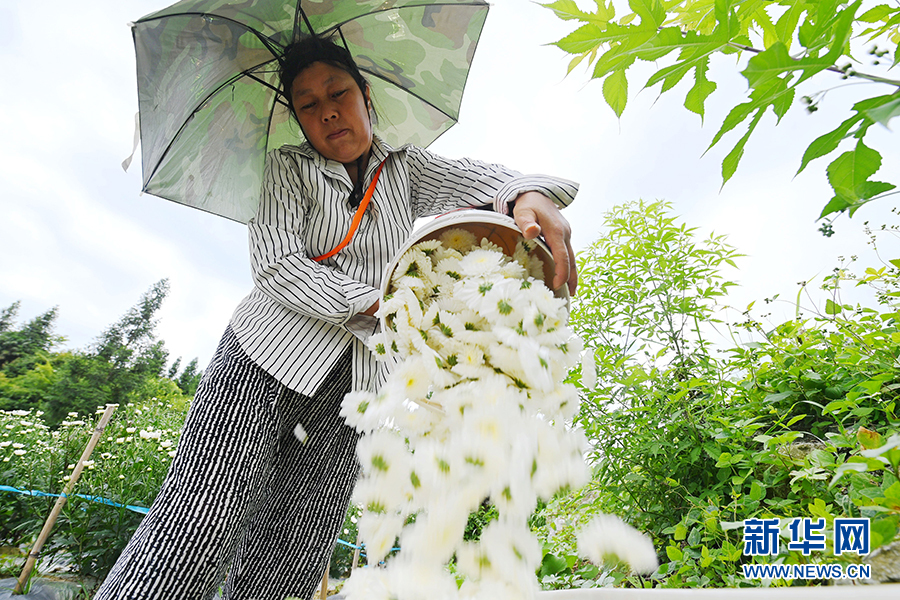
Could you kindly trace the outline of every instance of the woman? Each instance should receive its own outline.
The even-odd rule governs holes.
[[[285,146],[267,156],[264,187],[256,217],[249,224],[254,290],[238,306],[199,387],[185,423],[177,455],[156,501],[99,591],[95,600],[204,599],[212,596],[228,570],[224,597],[243,600],[280,600],[290,595],[309,599],[322,576],[347,508],[356,476],[356,433],[339,418],[340,401],[352,389],[375,389],[377,365],[364,343],[375,330],[380,281],[384,267],[408,237],[416,218],[462,207],[492,204],[495,211],[512,212],[528,238],[544,233],[557,265],[554,285],[567,284],[573,294],[577,278],[568,225],[556,206],[569,204],[578,189],[573,183],[544,176],[524,177],[503,167],[467,160],[449,160],[411,145],[394,150],[372,134],[370,89],[347,51],[329,41],[311,37],[289,48],[282,57],[282,91],[308,142],[298,146]],[[364,194],[372,196],[351,242],[335,253]]]

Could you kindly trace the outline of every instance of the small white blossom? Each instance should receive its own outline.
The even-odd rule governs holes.
[[[613,556],[626,562],[638,573],[652,573],[658,566],[658,560],[651,540],[617,516],[604,514],[595,518],[577,534],[577,543],[579,551],[595,563],[600,564],[606,556]]]

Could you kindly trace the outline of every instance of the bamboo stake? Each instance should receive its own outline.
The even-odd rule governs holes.
[[[38,558],[41,550],[49,535],[69,495],[72,491],[84,468],[84,463],[89,459],[103,432],[118,404],[107,404],[99,422],[72,473],[62,493],[56,502],[42,529],[34,546],[28,556],[24,567],[13,592],[14,596],[24,594],[25,585]]]
[[[320,596],[321,600],[327,600],[328,580],[328,569],[326,566],[326,570],[323,577],[321,585]]]

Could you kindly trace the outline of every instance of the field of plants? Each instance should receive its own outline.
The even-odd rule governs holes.
[[[606,215],[606,233],[578,256],[581,282],[569,322],[584,341],[589,357],[567,377],[580,388],[582,405],[574,423],[587,434],[592,481],[542,504],[529,522],[545,546],[538,577],[544,589],[608,586],[649,587],[741,587],[761,584],[742,577],[741,565],[749,563],[877,562],[878,549],[897,544],[900,504],[900,259],[869,266],[844,259],[826,279],[783,292],[791,299],[763,298],[743,309],[727,308],[730,282],[721,274],[741,256],[724,238],[705,236],[676,220],[666,203],[638,203],[618,206]],[[97,407],[113,401],[120,405],[77,485],[76,494],[107,499],[120,507],[77,496],[70,497],[37,569],[43,573],[52,561],[91,587],[106,574],[143,516],[131,507],[150,507],[178,445],[178,434],[200,375],[194,364],[180,373],[178,363],[167,369],[165,348],[153,336],[153,315],[166,293],[158,283],[128,315],[104,332],[94,347],[78,352],[56,352],[51,318],[19,325],[11,306],[0,319],[0,486],[59,494],[94,428]],[[653,539],[661,566],[653,576],[637,576],[613,558],[597,565],[579,558],[574,546],[577,527],[598,513],[614,513]],[[56,498],[0,490],[0,577],[15,577]],[[836,517],[869,517],[871,524],[871,556],[833,555],[833,538],[826,537],[827,551],[808,555],[786,548],[787,522],[794,517],[824,518],[828,532]],[[783,550],[776,556],[746,556],[743,551],[743,520],[781,518]],[[497,510],[487,504],[470,517],[467,537],[475,540]],[[332,560],[331,576],[346,576],[354,549],[339,544]],[[771,305],[790,301],[796,317],[784,322],[769,322]],[[351,507],[341,538],[355,543],[359,508]],[[871,242],[897,246],[897,229],[873,230]],[[851,286],[870,290],[866,302],[846,303],[842,296]]]

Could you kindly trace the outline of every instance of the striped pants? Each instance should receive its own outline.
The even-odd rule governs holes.
[[[352,384],[349,349],[313,397],[306,397],[285,387],[248,359],[229,327],[201,382],[186,419],[175,459],[156,500],[93,600],[207,600],[213,596],[226,576],[224,597],[228,600],[282,600],[289,595],[308,600],[321,580],[348,507],[358,468],[355,450],[358,434],[339,417],[340,402]],[[309,438],[304,445],[293,434],[299,422]]]

